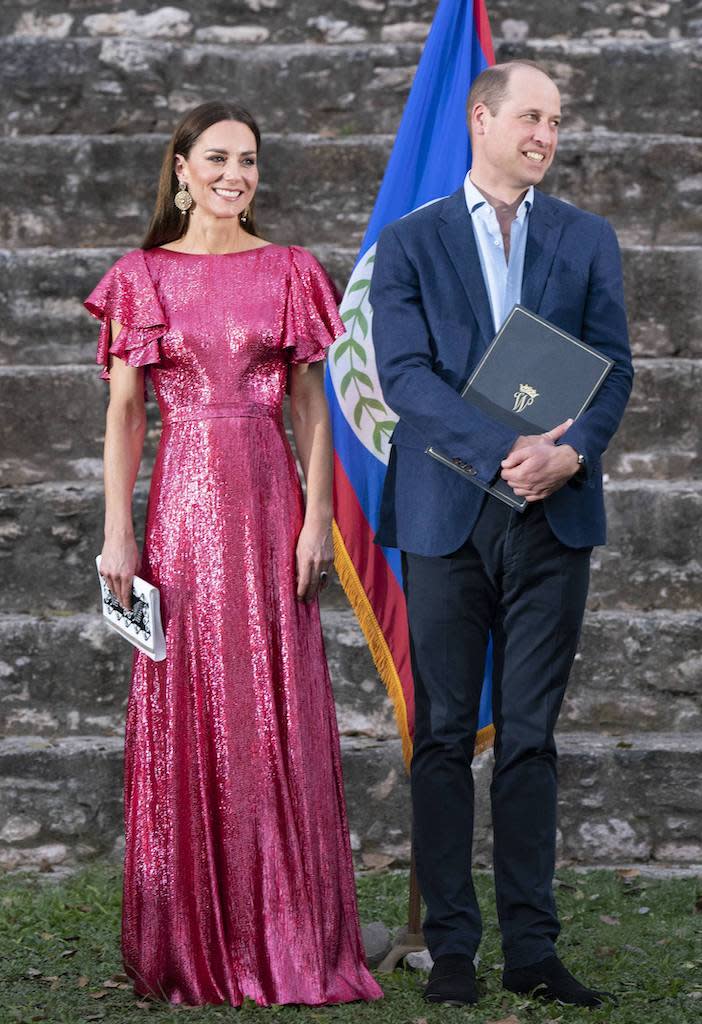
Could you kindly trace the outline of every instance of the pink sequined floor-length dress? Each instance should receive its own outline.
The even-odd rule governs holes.
[[[149,496],[141,574],[160,588],[167,649],[166,661],[156,664],[137,652],[132,675],[125,739],[125,809],[126,843],[122,939],[124,963],[137,991],[179,1003],[319,1004],[378,998],[383,994],[366,968],[360,937],[333,697],[324,653],[318,605],[298,602],[295,592],[295,547],[303,516],[303,500],[294,460],[283,428],[281,410],[290,363],[317,361],[342,328],[329,278],[305,249],[272,245],[237,253],[198,256],[156,248],[129,252],[111,268],[85,303],[102,321],[97,361],[107,366],[109,351],[133,366],[148,367],[164,425]],[[110,343],[110,318],[124,325],[116,341]]]

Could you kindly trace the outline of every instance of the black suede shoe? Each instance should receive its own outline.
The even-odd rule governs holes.
[[[458,954],[451,954],[438,957],[435,961],[423,994],[426,1001],[457,1006],[476,1004],[478,1000],[474,965],[470,956]]]
[[[556,1001],[564,1004],[588,1007],[599,1007],[606,1001],[617,1003],[616,997],[610,993],[585,987],[575,979],[556,956],[552,955],[541,962],[520,968],[505,968],[503,975],[503,988],[518,994],[529,994],[547,1001]]]

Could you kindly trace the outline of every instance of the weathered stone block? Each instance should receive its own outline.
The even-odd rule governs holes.
[[[702,292],[702,247],[696,246],[642,246],[633,246],[623,250],[625,287],[633,350],[637,356],[674,356],[699,357],[702,353],[702,311],[694,298]]]
[[[561,862],[592,863],[672,861],[699,863],[702,858],[702,796],[697,784],[702,766],[702,739],[699,734],[629,734],[622,740],[584,733],[560,735],[559,744],[559,855]],[[122,832],[121,795],[122,745],[119,739],[87,737],[52,742],[34,737],[0,741],[0,830],[7,837],[0,841],[0,864],[36,864],[42,849],[52,851],[53,863],[72,862],[110,853]],[[381,743],[356,739],[341,742],[352,846],[360,864],[382,855],[383,863],[408,863],[410,818],[409,791],[398,739]],[[475,760],[476,816],[474,859],[476,866],[489,866],[491,856],[488,789],[493,762],[489,753]]]
[[[560,88],[565,127],[569,131],[612,131],[631,132],[660,131],[662,124],[670,134],[697,134],[702,91],[702,61],[697,40],[659,40],[655,42],[594,37],[589,39],[545,42],[540,40],[502,41],[496,48],[496,61],[520,58],[536,61],[553,77]]]
[[[9,134],[131,134],[143,132],[171,132],[185,111],[207,100],[236,101],[252,111],[264,132],[310,132],[337,135],[396,132],[421,49],[416,43],[377,43],[360,46],[277,45],[269,46],[167,43],[141,38],[115,40],[0,40],[0,61],[8,87],[0,103],[0,111]]]
[[[53,367],[0,368],[0,487],[37,483],[49,480],[93,480],[102,478],[104,430],[108,388],[100,378],[97,366],[57,366]],[[147,431],[140,473],[147,476],[151,471],[155,446],[160,434],[160,417],[156,403],[151,401],[147,403]]]
[[[195,33],[211,26],[257,25],[267,30],[271,39],[279,42],[322,37],[317,23],[320,13],[318,0],[210,0],[201,6],[175,7],[180,19],[163,15],[165,6],[157,8],[146,0],[133,0],[107,5],[94,0],[42,0],[40,13],[27,10],[28,0],[8,0],[4,12],[9,31],[24,35],[71,34],[79,36],[92,32],[107,35],[130,35],[135,29],[135,16],[153,15],[148,29],[168,37],[174,30],[183,31],[182,26]],[[590,34],[594,38],[665,38],[699,34],[700,13],[696,4],[678,0],[625,0],[615,3],[604,3],[600,0],[523,0],[516,13],[513,0],[490,0],[489,13],[493,37],[544,38],[555,36],[558,40]],[[436,0],[334,0],[332,20],[374,38],[387,26],[398,26],[410,21],[429,24],[436,13]],[[129,6],[129,16],[119,8]],[[108,20],[96,21],[96,16]]]
[[[126,138],[66,136],[0,140],[0,158],[5,168],[5,206],[0,217],[0,244],[6,246],[60,245],[70,247],[138,244],[152,208],[165,136],[137,135]],[[612,219],[623,244],[698,244],[702,223],[702,141],[675,135],[601,135],[563,135],[558,160],[545,182],[548,191]],[[278,243],[359,245],[389,154],[392,137],[379,135],[365,138],[327,139],[311,136],[268,136],[265,143],[259,207],[263,233]]]
[[[94,483],[59,485],[39,485],[24,488],[0,490],[0,563],[4,584],[0,592],[0,611],[38,614],[49,609],[62,612],[94,611],[100,603],[95,574],[94,559],[101,549],[103,537],[103,507],[102,488]],[[135,488],[135,521],[142,524],[147,488],[142,483]]]
[[[108,267],[123,253],[123,249],[59,249],[40,248],[17,251],[0,250],[0,274],[5,284],[0,296],[0,365],[56,365],[70,363],[81,363],[94,366],[97,341],[97,321],[83,309],[82,303]]]
[[[646,359],[636,361],[636,373],[632,394],[620,427],[604,460],[606,470],[612,477],[634,479],[687,479],[698,478],[702,469],[702,422],[699,415],[700,395],[702,388],[702,361],[683,359]]]
[[[560,719],[562,731],[593,730],[610,734],[623,731],[702,730],[702,662],[698,648],[702,620],[699,613],[662,611],[636,615],[628,612],[596,612],[587,614],[582,638]],[[0,733],[16,735],[114,735],[122,732],[132,657],[131,647],[105,628],[97,613],[35,618],[24,616],[0,616]],[[397,732],[391,703],[375,670],[362,633],[337,583],[324,595],[322,622],[341,735],[382,741],[396,738]]]
[[[71,249],[32,248],[14,251],[0,250],[0,274],[6,286],[0,294],[0,364],[94,364],[97,323],[82,310],[81,302],[106,270],[125,250],[119,248]],[[635,246],[623,249],[626,293],[633,351],[640,357],[702,357],[702,313],[695,298],[702,288],[702,247],[666,247]],[[312,249],[332,275],[341,291],[346,287],[357,255],[356,250],[331,244],[312,244]]]
[[[48,479],[95,478],[101,475],[102,455],[105,415],[104,403],[105,387],[93,368],[43,367],[36,369],[24,367],[20,369],[0,369],[0,487],[35,483]]]
[[[702,615],[698,612],[660,612],[641,614],[626,612],[597,612],[586,615],[581,641],[559,720],[560,730],[589,731],[611,733],[653,731],[702,731],[702,661],[699,643],[702,627]]]
[[[610,539],[608,547],[595,549],[590,601],[592,609],[646,610],[664,608],[684,610],[699,608],[702,598],[699,558],[702,539],[702,484],[696,483],[652,481],[611,483],[608,488]],[[0,489],[0,560],[5,582],[0,591],[0,612],[39,614],[50,611],[75,613],[94,610],[96,598],[93,561],[102,544],[102,492],[99,484],[86,481],[80,484],[40,484],[29,487]],[[135,520],[139,537],[148,484],[140,480],[135,490]]]
[[[95,584],[94,614],[34,616],[0,615],[0,735],[113,735],[122,733],[132,662],[132,647],[102,624]],[[378,739],[396,738],[393,711],[383,685],[379,680],[362,634],[337,582],[326,591],[322,603],[322,620],[328,661],[335,694],[340,734]]]
[[[21,616],[0,617],[0,646],[2,650],[0,665],[0,735],[64,736],[69,735],[121,735],[128,691],[133,648],[102,624],[101,617],[96,613],[73,616],[56,616],[39,619]],[[95,608],[99,606],[96,589]]]
[[[165,136],[149,135],[125,139],[72,136],[1,140],[0,159],[11,161],[6,167],[6,204],[0,216],[0,242],[11,247],[33,245],[83,246],[88,245],[136,245],[141,240],[155,200],[157,177],[166,140]],[[305,136],[288,136],[285,140],[273,135],[266,137],[258,199],[264,234],[273,241],[302,243],[344,240],[347,245],[359,244],[388,157],[389,139],[385,136],[357,139],[331,140]]]
[[[0,740],[0,832],[9,823],[36,821],[40,823],[40,830],[1,844],[0,851],[10,849],[16,851],[16,856],[26,849],[28,862],[36,863],[36,849],[57,844],[65,852],[61,858],[55,849],[53,863],[108,853],[122,827],[121,793],[122,783],[122,740],[104,737],[52,740],[34,737]]]
[[[683,735],[671,732],[654,735],[627,733],[620,739],[585,733],[560,737],[559,777],[560,781],[559,828],[562,837],[560,855],[563,860],[588,863],[659,860],[700,861],[702,857],[702,792],[698,784],[702,765],[702,733]]]
[[[0,466],[0,484],[5,487],[55,480],[93,480],[102,478],[102,458],[107,390],[95,366],[68,366],[0,368]],[[606,471],[614,478],[644,479],[695,478],[700,477],[702,444],[700,419],[697,411],[702,384],[702,361],[680,359],[639,360],[633,393],[621,427],[605,460]],[[160,432],[160,418],[155,402],[148,403],[149,429],[141,473],[150,474],[154,447]]]
[[[650,481],[645,483],[618,482],[608,485],[607,492],[609,542],[606,547],[596,548],[593,555],[590,606],[593,610],[612,609],[643,611],[660,608],[694,610],[702,605],[702,574],[700,570],[700,552],[702,548],[702,488],[699,483]]]
[[[422,23],[401,23],[385,27],[387,42],[358,45],[252,45],[261,29],[251,25],[244,31],[252,38],[228,39],[222,27],[212,40],[193,43],[156,41],[139,32],[126,39],[85,39],[9,38],[0,41],[0,61],[7,86],[0,107],[9,134],[170,132],[184,111],[207,99],[237,100],[252,110],[266,132],[307,132],[340,134],[396,132],[422,49],[415,36],[427,34]],[[568,130],[646,132],[665,122],[667,133],[693,134],[699,121],[702,67],[696,43],[688,40],[647,42],[594,40],[576,42],[503,42],[497,49],[497,60],[522,57],[540,62],[560,85]],[[328,43],[351,42],[336,37],[324,34]],[[294,91],[296,103],[286,102]]]

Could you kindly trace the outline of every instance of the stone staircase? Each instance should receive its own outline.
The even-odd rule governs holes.
[[[233,96],[252,108],[264,129],[259,216],[269,239],[309,245],[343,286],[353,264],[433,12],[435,0],[333,0],[326,11],[312,0],[208,0],[192,8],[156,8],[140,0],[7,1],[0,50],[4,208],[0,214],[0,475],[0,638],[0,865],[69,865],[120,847],[121,734],[130,660],[126,645],[105,633],[98,618],[93,561],[101,536],[101,449],[106,393],[93,364],[96,330],[79,301],[121,252],[138,244],[150,211],[163,144],[180,112],[208,97]],[[562,86],[566,116],[559,158],[546,187],[613,220],[623,247],[637,380],[625,422],[607,458],[610,545],[595,552],[590,607],[561,725],[561,857],[574,863],[643,862],[702,864],[702,661],[699,639],[702,622],[702,491],[698,403],[702,382],[702,144],[700,125],[702,4],[693,0],[598,2],[493,0],[488,4],[499,57],[522,55],[544,62]],[[392,715],[352,614],[337,584],[325,597],[324,624],[342,735],[354,850],[365,866],[407,862],[408,792]],[[489,860],[489,822],[485,795],[490,755],[475,765],[482,796],[476,839],[477,859]],[[142,517],[158,423],[153,420],[135,508]]]

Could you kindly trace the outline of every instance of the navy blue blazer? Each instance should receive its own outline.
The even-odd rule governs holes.
[[[491,312],[463,187],[451,195],[386,226],[379,237],[370,294],[373,311],[373,335],[378,371],[385,399],[400,419],[391,438],[391,453],[381,504],[377,543],[426,556],[444,555],[458,549],[471,535],[485,492],[424,452],[428,444],[471,465],[480,480],[491,483],[518,435],[464,402],[459,394],[494,335]],[[632,386],[633,375],[624,302],[620,252],[614,231],[607,220],[536,191],[529,218],[521,304],[614,359],[614,366],[589,408],[560,439],[586,457],[586,478],[572,480],[544,501],[545,512],[554,534],[568,547],[581,548],[606,543],[606,523],[602,489],[601,458],[620,423]]]

